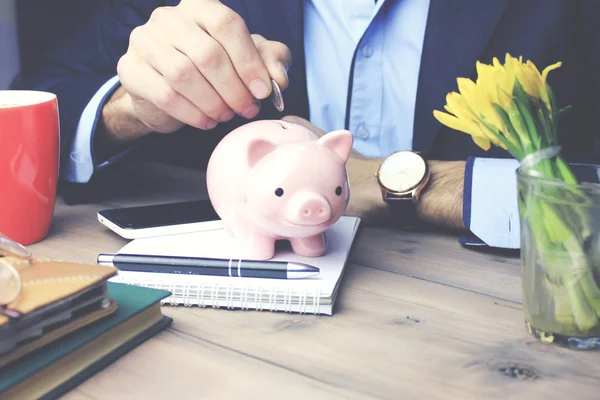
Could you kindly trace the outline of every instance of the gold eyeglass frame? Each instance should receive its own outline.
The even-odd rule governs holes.
[[[4,285],[4,282],[0,280],[0,310],[7,311],[6,306],[18,298],[22,290],[22,281],[20,273],[17,270],[6,258],[8,256],[23,259],[31,258],[32,256],[28,249],[15,241],[0,233],[0,276],[8,275],[18,285],[15,291],[11,284],[11,286]],[[6,296],[6,290],[14,290],[13,295]],[[5,312],[0,312],[0,314],[5,314]]]

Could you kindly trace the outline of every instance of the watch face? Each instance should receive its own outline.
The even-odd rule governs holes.
[[[382,162],[379,172],[379,179],[382,185],[390,191],[395,192],[403,192],[411,190],[417,186],[422,181],[426,174],[427,168],[425,161],[422,157],[415,153],[407,151],[395,153]]]

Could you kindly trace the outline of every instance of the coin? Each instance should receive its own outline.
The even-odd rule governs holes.
[[[4,235],[0,234],[0,250],[8,253],[12,255],[24,258],[29,258],[33,255],[22,245],[12,240]]]
[[[0,257],[0,305],[5,305],[9,304],[17,298],[21,292],[22,284],[20,276],[16,269],[5,260]]]
[[[276,81],[272,80],[271,81],[273,89],[271,95],[271,99],[276,109],[281,113],[284,109],[284,103],[282,94],[280,89]]]

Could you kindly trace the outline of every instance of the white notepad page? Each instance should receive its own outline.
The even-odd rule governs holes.
[[[354,217],[343,216],[326,231],[327,243],[327,253],[320,257],[301,257],[292,252],[288,244],[283,248],[278,248],[273,260],[289,261],[309,264],[320,268],[320,274],[306,279],[272,279],[207,276],[121,271],[111,281],[161,288],[172,292],[172,296],[165,300],[165,303],[206,306],[251,309],[260,309],[331,314],[338,286],[355,236],[361,220]],[[134,240],[123,247],[118,253],[175,256],[203,257],[228,259],[239,257],[239,242],[234,238],[227,236],[223,229],[216,230],[148,238]]]

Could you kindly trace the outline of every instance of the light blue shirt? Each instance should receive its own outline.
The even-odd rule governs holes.
[[[355,149],[366,156],[384,157],[398,150],[412,149],[414,116],[420,63],[430,0],[308,0],[304,1],[304,31],[307,83],[311,122],[327,132],[343,128],[348,120],[348,126],[355,138]],[[473,159],[468,164],[465,182],[465,221],[472,232],[487,244],[496,247],[519,248],[519,226],[516,198],[515,160]],[[107,96],[119,83],[118,77],[114,77],[103,86],[90,101],[81,116],[69,158],[64,166],[66,179],[73,182],[87,182],[94,172],[91,143],[91,137],[98,113]],[[122,154],[96,167],[100,169],[124,156]]]
[[[353,81],[348,110],[349,130],[355,135],[355,149],[365,155],[372,157],[384,157],[395,151],[412,149],[413,122],[422,49],[430,0],[361,0],[313,0],[304,2],[304,20],[306,66],[311,122],[325,131],[331,131],[345,126],[349,82]],[[354,59],[354,70],[350,70]]]

